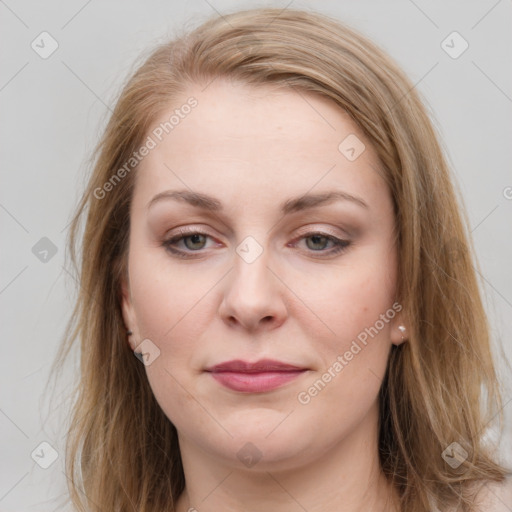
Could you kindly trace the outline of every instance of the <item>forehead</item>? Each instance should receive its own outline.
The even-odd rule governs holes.
[[[288,196],[309,191],[322,191],[336,187],[358,196],[365,195],[369,201],[375,201],[385,191],[379,169],[378,158],[358,127],[348,115],[332,101],[318,95],[288,87],[250,86],[217,78],[206,87],[193,84],[155,121],[153,129],[164,126],[171,116],[193,97],[197,103],[193,109],[184,109],[176,123],[158,140],[149,132],[157,144],[142,161],[137,170],[136,196],[149,200],[150,196],[168,189],[184,188],[213,194],[228,201],[252,201],[266,197],[272,202]]]

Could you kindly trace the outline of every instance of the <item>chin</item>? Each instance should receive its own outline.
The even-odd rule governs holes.
[[[201,445],[210,452],[225,459],[229,465],[234,465],[240,469],[248,469],[252,471],[284,471],[310,463],[327,451],[330,445],[325,435],[315,432],[314,428],[303,425],[299,426],[290,421],[290,425],[286,425],[293,415],[283,421],[283,414],[270,414],[267,421],[261,418],[261,414],[256,409],[252,416],[247,413],[243,415],[248,421],[240,421],[231,423],[228,430],[233,437],[221,434],[208,438],[199,434]]]

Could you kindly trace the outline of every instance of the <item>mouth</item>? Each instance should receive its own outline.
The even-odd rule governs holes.
[[[239,360],[230,361],[216,365],[207,369],[206,372],[210,373],[213,378],[222,385],[234,391],[249,393],[260,393],[270,391],[278,388],[293,380],[308,371],[308,369],[285,363],[278,361],[265,359],[252,363]]]

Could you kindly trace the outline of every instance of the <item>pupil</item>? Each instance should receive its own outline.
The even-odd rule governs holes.
[[[201,245],[201,238],[204,238],[203,235],[198,234],[194,234],[187,237],[187,240],[191,240],[194,247],[188,247],[197,249],[199,247],[195,247],[196,243],[197,244]],[[186,244],[187,246],[189,245],[187,244]],[[198,240],[199,237],[199,242]]]
[[[320,243],[320,245],[325,245],[325,241],[328,239],[324,236],[318,235],[313,235],[309,238],[312,240],[314,245]],[[322,240],[323,238],[324,244],[323,243],[317,241]],[[321,247],[319,248],[323,248],[325,247]],[[317,248],[318,250],[318,247]]]

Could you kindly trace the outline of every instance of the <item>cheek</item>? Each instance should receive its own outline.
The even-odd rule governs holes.
[[[344,424],[360,419],[374,402],[378,394],[385,372],[391,344],[390,335],[391,322],[401,308],[394,302],[395,284],[394,259],[382,251],[375,251],[357,263],[352,262],[329,274],[329,278],[319,282],[318,293],[310,294],[308,304],[321,320],[324,332],[329,334],[319,336],[319,330],[314,331],[305,320],[302,324],[303,331],[309,329],[308,336],[315,342],[311,345],[319,355],[322,363],[318,370],[301,390],[303,394],[298,398],[300,404],[309,404],[306,408],[316,409],[320,415],[327,408],[336,420],[333,424]]]
[[[132,290],[133,301],[141,336],[160,341],[166,340],[166,344],[171,343],[178,337],[180,341],[178,346],[190,346],[190,342],[197,338],[203,325],[207,325],[208,317],[205,313],[205,306],[208,301],[208,293],[217,281],[199,270],[194,272],[191,266],[187,267],[172,263],[165,253],[164,249],[156,249],[152,248],[147,251],[134,251],[130,266],[130,282]]]
[[[158,403],[169,419],[178,428],[185,428],[182,410],[196,418],[201,418],[204,414],[193,397],[194,358],[201,349],[201,344],[212,318],[208,310],[208,292],[216,282],[203,274],[194,276],[190,267],[187,271],[180,271],[177,265],[173,266],[167,261],[161,261],[161,256],[148,250],[133,253],[130,268],[130,281],[139,335],[141,339],[150,339],[160,350],[159,356],[145,368],[149,384]]]
[[[300,390],[296,397],[305,422],[310,417],[330,417],[330,421],[321,426],[316,424],[312,427],[318,434],[327,438],[340,435],[340,429],[346,434],[359,425],[375,405],[385,372],[391,346],[390,335],[390,325],[397,311],[393,306],[392,288],[383,276],[374,273],[365,277],[362,273],[357,276],[353,274],[337,284],[332,284],[328,289],[335,303],[330,306],[328,300],[322,303],[323,320],[336,334],[330,336],[316,337],[313,347],[321,356],[322,364]]]
[[[393,308],[395,288],[392,262],[377,258],[378,263],[363,261],[358,264],[347,264],[336,269],[320,280],[316,277],[303,282],[297,294],[305,298],[305,303],[316,314],[315,331],[304,320],[303,329],[310,329],[310,339],[324,339],[330,353],[348,350],[352,340],[359,338],[363,340],[370,330],[376,338],[377,336],[372,328],[376,326],[379,339],[390,339],[390,322],[397,312]],[[317,330],[320,325],[321,331]]]

